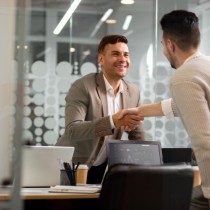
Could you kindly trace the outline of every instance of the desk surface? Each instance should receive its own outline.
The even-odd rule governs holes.
[[[100,194],[101,193],[50,193],[48,192],[49,188],[24,188],[21,193],[24,200],[44,200],[63,199],[95,199],[99,198]],[[9,188],[0,188],[0,201],[9,200],[10,198],[10,193],[11,193]],[[200,184],[200,176],[198,167],[193,167],[195,173],[194,180],[194,186],[196,186]]]
[[[50,193],[48,192],[49,188],[23,188],[21,192],[22,198],[25,200],[40,200],[45,199],[49,200],[54,199],[90,199],[99,198],[100,193]],[[11,199],[10,198],[10,191],[9,189],[3,188],[4,189],[0,189],[0,201],[7,200]]]

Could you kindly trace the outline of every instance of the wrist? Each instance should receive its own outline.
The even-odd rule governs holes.
[[[113,119],[114,117],[113,116],[115,115],[110,115],[110,121],[111,127],[112,129],[116,127],[115,123]]]

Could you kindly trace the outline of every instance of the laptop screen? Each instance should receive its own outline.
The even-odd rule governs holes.
[[[159,165],[163,163],[162,158],[162,154],[160,142],[154,141],[143,141],[131,140],[127,141],[123,140],[108,140],[107,143],[108,164],[110,166],[116,164],[126,164],[147,165]]]
[[[74,150],[74,147],[70,147],[50,146],[24,146],[23,148],[22,173],[22,186],[25,187],[47,187],[60,184],[60,173],[59,162],[58,160],[60,159],[67,162],[67,161],[71,163]]]

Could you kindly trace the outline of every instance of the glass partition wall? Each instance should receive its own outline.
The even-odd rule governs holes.
[[[128,38],[131,58],[131,67],[126,79],[138,85],[141,90],[141,104],[157,102],[170,97],[169,84],[170,78],[174,71],[162,53],[161,38],[161,33],[159,22],[162,15],[174,9],[187,9],[195,12],[200,17],[200,26],[202,38],[201,47],[202,52],[209,54],[210,48],[208,48],[210,28],[209,18],[210,14],[210,0],[136,0],[132,1],[120,0],[40,0],[17,0],[16,4],[10,5],[16,11],[15,16],[15,30],[8,28],[6,22],[1,22],[1,29],[14,38],[14,46],[9,55],[14,55],[8,68],[11,68],[12,76],[17,77],[21,71],[24,73],[21,83],[24,87],[23,105],[22,120],[23,118],[22,141],[28,140],[37,145],[54,145],[59,137],[64,132],[65,116],[65,97],[72,83],[77,79],[91,72],[100,72],[100,67],[97,62],[97,46],[100,40],[104,35],[111,34],[123,34]],[[189,139],[183,126],[178,118],[170,120],[163,117],[145,118],[144,123],[147,140],[161,141],[162,147],[191,147]],[[10,10],[4,10],[4,4],[0,4],[2,14],[8,18],[12,15]],[[57,29],[58,24],[67,16],[68,16],[61,29]],[[1,69],[1,79],[6,74]],[[19,57],[22,49],[22,54],[22,62]],[[18,89],[15,96],[19,98]],[[0,40],[3,43],[5,38]],[[4,96],[4,92],[0,93]]]
[[[27,10],[27,32],[25,48],[28,56],[25,62],[25,88],[24,107],[23,136],[25,140],[31,140],[34,144],[49,145],[54,145],[59,137],[64,132],[65,104],[65,97],[72,83],[77,79],[91,72],[99,72],[100,68],[97,62],[97,46],[101,38],[107,34],[124,34],[128,37],[132,64],[127,79],[135,83],[141,87],[142,91],[142,102],[151,102],[155,100],[155,91],[150,92],[150,88],[153,88],[154,79],[152,75],[151,80],[148,76],[148,67],[151,75],[154,67],[154,59],[153,53],[156,40],[156,33],[155,29],[156,21],[156,2],[151,0],[149,1],[137,1],[133,4],[122,4],[119,0],[111,1],[100,0],[68,1],[64,0],[60,1],[44,1],[32,0]],[[58,33],[56,28],[61,20],[71,10],[71,6],[77,4],[77,8]],[[148,131],[148,139],[154,139],[150,125],[145,122],[146,127]],[[18,43],[15,50],[18,53],[19,48]],[[128,24],[125,23],[127,17]]]
[[[128,37],[131,60],[131,67],[126,79],[138,85],[141,90],[141,104],[157,102],[170,97],[169,88],[169,84],[170,78],[174,71],[162,54],[161,37],[161,33],[159,25],[159,21],[163,14],[175,9],[188,9],[196,12],[200,19],[200,25],[202,33],[202,39],[201,50],[208,51],[207,46],[204,42],[208,41],[209,26],[207,21],[208,15],[209,1],[201,1],[161,0],[157,1],[153,0],[139,0],[131,1],[132,4],[123,4],[123,1],[117,0],[110,1],[102,0],[88,0],[76,1],[62,0],[58,1],[54,0],[30,0],[26,9],[27,29],[26,33],[25,48],[27,55],[25,62],[25,72],[24,85],[25,83],[23,134],[25,140],[31,140],[34,144],[49,145],[54,145],[59,137],[64,131],[64,123],[65,96],[71,85],[75,80],[91,72],[96,72],[100,71],[97,61],[97,46],[101,38],[107,34],[122,34]],[[169,120],[164,117],[154,118],[145,118],[144,124],[147,140],[156,140],[160,141],[163,147],[190,147],[189,139],[179,119]],[[69,16],[60,31],[56,31],[56,28],[63,17],[67,15],[72,8],[71,6],[77,7],[70,18]],[[18,52],[19,48],[18,43],[15,47],[15,56]]]

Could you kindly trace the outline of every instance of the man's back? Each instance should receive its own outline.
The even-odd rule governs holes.
[[[210,61],[209,57],[202,55],[195,55],[187,60],[181,67],[177,69],[171,81],[171,93],[177,108],[179,114],[186,129],[187,130],[192,142],[192,147],[195,152],[196,158],[198,162],[199,169],[202,175],[202,189],[206,189],[203,194],[208,193],[209,178],[210,170],[209,164],[210,160],[210,154],[209,150],[210,146],[210,111],[209,113],[210,107]]]

